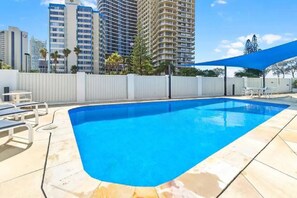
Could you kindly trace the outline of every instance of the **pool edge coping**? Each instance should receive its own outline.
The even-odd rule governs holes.
[[[187,174],[192,175],[196,173],[206,172],[215,173],[222,182],[220,183],[220,187],[226,186],[235,178],[231,175],[236,175],[243,170],[244,164],[246,165],[252,161],[254,156],[255,156],[262,150],[257,148],[258,152],[254,150],[250,156],[249,156],[243,151],[236,150],[241,147],[242,141],[249,140],[246,142],[254,141],[259,143],[264,148],[272,139],[272,137],[268,139],[259,139],[260,135],[258,138],[252,137],[258,131],[264,128],[269,129],[271,128],[276,131],[273,132],[276,133],[280,132],[281,128],[275,126],[275,121],[279,121],[282,125],[283,128],[288,122],[285,122],[290,118],[280,119],[285,116],[283,114],[291,113],[291,105],[289,107],[258,126],[244,135],[229,144],[213,154],[196,165],[175,179],[155,187],[137,187],[105,182],[94,179],[88,175],[88,173],[84,171],[82,163],[81,161],[80,165],[79,169],[83,171],[86,176],[91,180],[95,180],[97,186],[91,194],[94,194],[104,188],[105,190],[109,188],[108,186],[126,191],[130,191],[132,187],[132,189],[154,189],[156,193],[162,195],[165,189],[176,187],[177,183],[182,183]],[[229,154],[235,152],[243,154],[241,157],[248,159],[250,159],[239,164],[231,164],[232,172],[227,174],[222,171],[220,172],[215,172],[219,170],[210,169],[208,164],[213,164],[211,167],[219,165],[225,165],[229,163],[224,157]],[[121,102],[98,104],[90,104],[93,105],[103,105],[122,104],[141,103],[152,102],[156,102],[161,101],[159,100],[150,100],[148,101],[137,101]],[[69,110],[77,107],[90,106],[88,105],[72,105],[68,109],[64,109],[61,111],[66,111],[68,115]],[[200,194],[195,189],[187,188],[186,190],[194,193],[198,195]],[[166,102],[167,101],[173,101],[190,100],[192,99],[173,99],[173,100],[160,100]],[[280,104],[279,102],[269,101],[266,102]],[[71,133],[73,133],[72,126],[71,127]],[[77,148],[74,152],[78,152]],[[284,102],[282,104],[289,104]],[[225,98],[223,97],[216,97],[219,98]],[[201,98],[196,98],[194,99],[201,99]],[[208,98],[202,98],[203,100]],[[71,119],[68,116],[67,119]],[[74,137],[75,144],[76,141]],[[236,149],[234,152],[234,147]],[[230,180],[229,182],[226,180]]]

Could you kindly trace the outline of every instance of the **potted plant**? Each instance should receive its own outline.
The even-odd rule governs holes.
[[[297,80],[294,80],[292,84],[292,91],[293,93],[297,93]]]

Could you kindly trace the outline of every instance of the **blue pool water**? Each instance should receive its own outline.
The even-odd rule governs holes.
[[[171,180],[185,172],[198,163],[238,138],[283,110],[288,106],[274,104],[228,99],[202,99],[196,100],[125,104],[82,107],[70,110],[69,113],[84,168],[87,173],[94,178],[104,181],[135,186],[155,186]]]

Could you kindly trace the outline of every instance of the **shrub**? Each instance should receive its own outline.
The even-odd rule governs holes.
[[[292,84],[293,88],[297,88],[297,80],[294,80]]]
[[[72,74],[76,74],[78,70],[78,67],[76,65],[72,65],[71,68],[71,72]]]

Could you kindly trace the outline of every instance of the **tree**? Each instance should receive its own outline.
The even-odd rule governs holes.
[[[294,77],[295,79],[295,74],[297,71],[297,58],[294,58],[294,59],[287,61],[287,67],[286,69],[287,73],[291,73],[293,79]]]
[[[76,54],[77,58],[77,71],[79,69],[78,64],[79,66],[78,62],[79,54],[83,51],[80,50],[79,46],[75,46],[77,47],[74,47],[74,53]]]
[[[30,73],[39,73],[39,70],[37,69],[34,69],[30,70]]]
[[[123,65],[124,67],[121,72],[122,75],[126,75],[130,73],[133,73],[132,63],[131,56],[124,56],[123,59]]]
[[[41,56],[45,61],[46,64],[47,55],[48,53],[46,48],[42,48],[41,50],[40,48],[40,54]],[[50,68],[50,70],[51,70],[51,69]]]
[[[158,76],[159,75],[162,73],[166,73],[164,74],[169,75],[169,66],[171,70],[172,75],[173,74],[177,73],[174,71],[176,70],[174,65],[170,62],[169,61],[165,61],[165,62],[160,63],[160,65],[156,67],[155,72]]]
[[[220,68],[216,68],[212,70],[214,71],[214,72],[217,76],[218,77],[224,75],[225,72],[224,69]]]
[[[63,72],[67,73],[68,71],[68,57],[71,52],[71,50],[67,48],[63,50],[64,60],[66,57],[65,71]]]
[[[288,70],[287,69],[287,64],[284,60],[283,62],[280,62],[275,64],[271,66],[271,70],[273,71],[273,75],[277,75],[279,79],[280,75],[282,75],[283,78],[285,78],[285,74],[286,74]]]
[[[245,55],[248,54],[256,52],[262,50],[260,49],[259,48],[258,42],[257,40],[257,36],[255,35],[253,35],[252,40],[252,42],[249,38],[246,42],[244,52]],[[262,71],[256,69],[244,68],[244,70],[242,71],[236,72],[235,75],[237,77],[260,77],[262,75]]]
[[[197,75],[201,74],[201,70],[199,70],[194,67],[183,67],[182,69],[181,67],[177,73],[178,76],[199,76]]]
[[[76,65],[72,65],[70,70],[72,74],[76,74],[78,70],[78,67]]]
[[[238,77],[244,77],[257,78],[261,76],[262,72],[259,70],[253,69],[249,69],[247,68],[242,71],[235,72],[235,76]]]
[[[115,70],[117,75],[118,73],[119,75],[119,67],[122,63],[123,65],[123,58],[117,53],[119,52],[114,52],[116,53],[112,53],[106,60],[106,69],[107,69],[109,74],[110,74],[112,70]]]
[[[203,69],[202,74],[201,76],[208,77],[218,77],[218,75],[212,70],[204,70]]]
[[[142,25],[138,25],[138,32],[136,36],[132,52],[131,58],[132,70],[135,74],[144,75],[149,75],[153,74],[153,67],[152,65],[150,55],[149,57],[148,52],[146,44],[143,36],[143,32],[141,26]]]
[[[53,59],[54,63],[55,64],[53,68],[53,72],[56,73],[56,66],[58,62],[58,58],[60,58],[60,53],[59,55],[58,51],[54,51],[56,52],[50,54],[51,58]]]
[[[3,63],[0,69],[6,69],[7,70],[12,69],[11,65],[9,65],[5,63]]]

